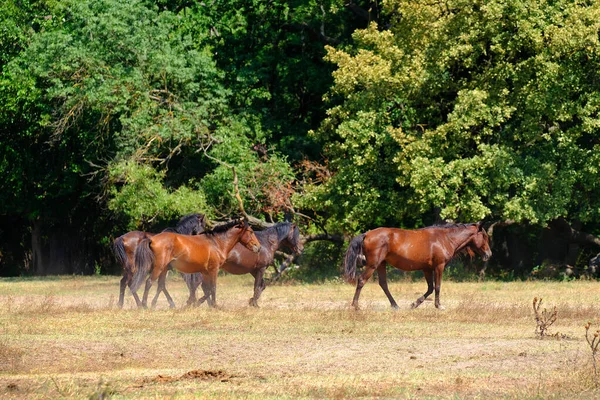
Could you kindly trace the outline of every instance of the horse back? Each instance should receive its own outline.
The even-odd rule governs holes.
[[[396,268],[407,271],[420,270],[432,267],[436,254],[436,249],[435,236],[431,231],[425,230],[406,230],[398,228],[378,228],[366,233],[364,241],[364,254],[368,264],[374,265],[385,261]]]
[[[184,235],[171,232],[162,232],[152,237],[151,242],[151,248],[156,258],[160,264],[169,264],[180,272],[187,273],[206,272],[215,257],[219,258],[219,252],[215,252],[211,245],[210,239],[203,235],[194,236],[188,235]]]

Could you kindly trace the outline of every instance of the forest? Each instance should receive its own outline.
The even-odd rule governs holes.
[[[0,7],[0,276],[119,273],[111,249],[113,239],[130,230],[161,231],[188,213],[204,213],[210,221],[225,221],[240,214],[239,196],[248,215],[267,224],[292,219],[304,235],[329,239],[309,242],[293,273],[297,279],[317,280],[338,276],[341,257],[351,237],[381,225],[411,229],[447,222],[462,223],[483,221],[493,241],[493,259],[469,263],[466,273],[521,280],[549,270],[564,279],[585,274],[590,259],[600,252],[600,2],[584,0],[292,0],[196,0],[3,0]]]

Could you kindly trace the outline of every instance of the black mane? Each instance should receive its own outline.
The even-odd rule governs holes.
[[[281,222],[267,228],[262,231],[256,232],[257,236],[261,234],[266,235],[272,233],[274,230],[277,235],[277,239],[279,243],[286,238],[287,238],[290,232],[293,228],[293,224],[289,222]]]
[[[175,227],[170,227],[163,230],[162,232],[172,232],[180,234],[184,234],[189,235],[194,233],[198,234],[204,232],[204,225],[200,223],[201,217],[203,217],[202,214],[194,213],[183,216],[179,221]]]
[[[475,223],[465,223],[467,224],[461,223],[450,223],[446,224],[437,224],[430,226],[417,229],[420,230],[434,228],[450,229],[457,228],[462,228],[462,229],[478,225]]]

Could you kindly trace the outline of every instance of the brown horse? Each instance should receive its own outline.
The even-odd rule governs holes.
[[[405,271],[423,270],[428,286],[427,292],[412,304],[412,308],[418,307],[434,290],[435,282],[435,308],[443,308],[440,304],[440,290],[444,268],[453,257],[462,252],[478,253],[486,262],[492,255],[489,245],[489,236],[480,223],[473,224],[457,224],[429,227],[416,230],[406,230],[394,228],[379,228],[369,231],[354,238],[351,242],[345,256],[344,265],[346,279],[351,282],[357,281],[357,288],[351,305],[358,309],[358,301],[362,288],[376,269],[378,273],[379,283],[394,309],[399,308],[388,289],[386,277],[386,263]],[[357,280],[356,264],[359,259],[364,262],[365,268]]]
[[[266,268],[273,263],[276,250],[283,246],[288,248],[298,255],[303,251],[303,245],[300,239],[300,233],[298,228],[295,224],[289,222],[285,222],[276,224],[261,231],[255,231],[256,236],[261,245],[261,249],[259,253],[253,253],[238,242],[229,254],[226,261],[220,268],[232,274],[239,275],[250,273],[255,278],[254,287],[254,296],[248,301],[251,306],[258,307],[257,302],[266,285],[263,278]],[[184,277],[190,292],[190,297],[188,301],[188,305],[201,305],[208,297],[208,289],[204,284],[202,280],[195,275],[186,274]],[[201,284],[205,295],[195,303],[195,294],[197,287]]]
[[[180,272],[185,273],[201,273],[203,279],[206,283],[209,296],[208,301],[210,306],[215,306],[217,273],[236,243],[240,242],[249,249],[256,253],[260,251],[261,246],[252,229],[245,221],[233,221],[196,236],[181,235],[174,233],[165,232],[144,240],[138,245],[135,255],[135,265],[136,269],[131,288],[134,293],[151,270],[150,276],[147,280],[141,306],[146,307],[149,290],[155,280],[167,271],[169,265]]]
[[[116,260],[122,267],[123,273],[123,277],[120,282],[120,292],[118,304],[119,308],[123,308],[125,290],[127,286],[131,287],[131,282],[134,272],[134,257],[135,251],[138,245],[142,240],[153,236],[156,234],[140,231],[131,231],[115,239],[113,243],[113,248]],[[190,214],[181,218],[175,228],[167,228],[162,232],[173,232],[188,235],[195,235],[203,232],[205,227],[205,216],[202,214]],[[163,291],[172,308],[174,306],[173,300],[166,289],[165,283],[162,278],[159,282],[156,295],[153,301],[155,303],[161,291]],[[132,293],[138,307],[142,305],[137,293],[133,292]]]

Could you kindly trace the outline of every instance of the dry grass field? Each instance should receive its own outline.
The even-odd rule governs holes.
[[[443,312],[435,309],[432,302],[425,302],[419,309],[410,310],[408,305],[425,291],[425,282],[400,281],[389,285],[401,309],[393,312],[376,282],[369,283],[362,292],[360,312],[348,307],[355,288],[343,283],[278,285],[266,288],[257,310],[246,305],[252,290],[252,277],[220,276],[217,297],[218,308],[169,309],[163,296],[157,310],[136,310],[130,295],[123,311],[116,308],[119,277],[67,277],[0,280],[0,398],[235,398],[266,399],[307,398],[396,398],[467,399],[600,398],[600,391],[596,391],[590,348],[584,339],[584,325],[591,320],[593,330],[600,329],[600,283],[588,281],[564,282],[502,282],[460,283],[444,281],[442,291]],[[536,338],[532,301],[535,296],[544,298],[543,308],[558,308],[558,318],[549,333],[559,333],[564,338]],[[175,275],[167,283],[179,308],[187,297],[182,279]]]

